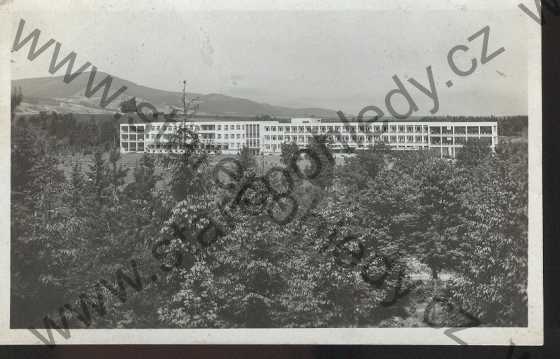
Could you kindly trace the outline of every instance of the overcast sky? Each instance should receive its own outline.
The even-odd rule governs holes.
[[[42,30],[42,41],[52,38],[62,43],[62,56],[73,50],[78,54],[77,65],[89,60],[101,70],[141,85],[180,92],[182,79],[187,79],[191,90],[200,93],[220,93],[272,104],[296,107],[321,107],[355,113],[368,104],[384,107],[386,93],[396,87],[391,76],[396,75],[403,80],[413,77],[429,88],[426,66],[432,66],[440,102],[439,114],[527,114],[527,17],[519,10],[482,11],[465,8],[450,10],[371,11],[367,10],[324,11],[174,11],[155,8],[140,11],[56,12],[33,12],[19,11],[13,18],[13,34],[21,17],[26,21],[25,35],[35,28]],[[469,43],[467,37],[490,24],[489,53],[502,46],[507,50],[488,63],[480,66],[472,75],[461,78],[451,72],[447,63],[447,53],[454,45],[467,44],[471,49],[467,54],[457,53],[458,65],[466,68],[471,57],[481,58],[482,36]],[[48,70],[52,48],[32,62],[27,60],[27,47],[12,55],[12,77],[17,78],[49,76]],[[406,83],[419,108],[418,115],[427,114],[433,106],[432,100]],[[455,86],[448,88],[444,83],[452,78]]]

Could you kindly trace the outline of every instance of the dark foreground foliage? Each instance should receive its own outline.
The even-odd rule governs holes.
[[[73,309],[90,306],[90,321],[67,309],[72,326],[145,328],[168,327],[196,328],[275,327],[322,327],[426,325],[414,308],[428,304],[434,296],[444,296],[456,308],[464,309],[488,326],[514,326],[527,324],[527,144],[503,143],[493,154],[474,144],[466,147],[456,162],[434,158],[422,152],[363,151],[337,166],[330,162],[321,167],[322,172],[313,180],[298,177],[290,163],[290,155],[298,150],[286,145],[281,162],[294,179],[292,194],[298,209],[293,219],[283,225],[271,220],[269,207],[274,195],[263,185],[251,185],[239,195],[239,184],[258,183],[257,161],[243,150],[239,176],[232,176],[230,186],[218,181],[206,157],[176,156],[163,162],[146,155],[130,170],[120,166],[118,150],[98,148],[91,164],[82,169],[76,162],[67,176],[57,167],[63,156],[52,147],[57,135],[39,124],[12,121],[12,239],[11,318],[13,327],[41,326],[44,315],[55,315],[66,303]],[[430,276],[419,281],[413,278],[418,263]],[[124,284],[123,272],[130,283],[123,294],[114,283],[119,277]],[[132,171],[132,180],[125,181],[128,171]],[[158,166],[163,170],[163,177],[156,175]]]

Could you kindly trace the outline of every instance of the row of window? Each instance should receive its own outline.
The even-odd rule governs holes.
[[[245,138],[245,134],[223,134],[223,137],[225,139],[243,139]],[[222,138],[222,134],[217,133],[217,139],[221,139]]]
[[[163,144],[158,143],[149,145],[145,147],[143,146],[137,146],[134,144],[123,143],[121,147],[124,151],[138,151],[157,152],[161,153],[174,152],[185,152],[178,147],[172,148]],[[211,150],[223,150],[234,149],[238,150],[242,149],[246,145],[238,143],[224,143],[220,144],[207,144],[200,147]]]
[[[144,139],[144,134],[138,134],[135,133],[131,134],[121,134],[121,140],[132,140],[137,141],[135,140],[143,141]]]
[[[436,127],[430,127],[430,134],[475,134],[492,135],[492,126],[438,126]]]
[[[338,135],[334,136],[326,136],[331,141],[335,141],[350,142],[348,141],[359,142],[385,141],[392,142],[428,142],[428,136],[418,136],[420,135],[412,136],[413,135],[405,136],[399,136],[393,135],[389,136],[385,135],[381,136],[377,135],[376,136],[368,135],[370,136],[342,135]],[[265,140],[272,141],[289,141],[303,143],[308,143],[311,136],[280,135],[265,135]]]
[[[460,131],[464,132],[466,127],[472,131],[476,130],[480,127],[481,131],[491,131],[493,126],[455,126],[411,125],[378,124],[374,125],[354,125],[300,126],[295,125],[283,126],[265,126],[265,131],[270,132],[304,132],[319,131],[323,132],[344,130],[348,132],[366,132],[387,130],[390,132],[396,132],[409,133],[427,131],[428,127],[432,130],[440,131],[451,133],[454,129],[456,133]],[[206,131],[213,130],[242,130],[257,131],[259,124],[235,125],[203,125],[187,124],[186,127],[192,130],[202,130]],[[145,125],[122,125],[121,130],[127,132],[145,132]],[[174,130],[180,127],[182,124],[166,124],[162,125],[152,125],[150,129],[156,131],[169,129]]]
[[[265,132],[272,132],[301,133],[315,133],[319,132],[324,133],[340,132],[353,133],[360,132],[364,133],[373,132],[406,133],[423,133],[428,132],[428,127],[431,134],[492,134],[492,126],[439,126],[417,125],[379,125],[363,125],[323,126],[265,126]],[[238,125],[198,125],[188,124],[187,128],[197,131],[211,131],[215,129],[219,131],[238,130],[245,130],[249,131],[252,137],[258,137],[259,124]],[[165,125],[153,125],[150,130],[159,131],[174,131],[181,125],[177,124],[167,124]],[[124,132],[145,132],[145,126],[129,125],[123,125],[120,129]]]
[[[352,142],[369,142],[382,140],[391,143],[402,143],[406,142],[411,143],[427,142],[427,136],[412,135],[404,136],[387,135],[379,136],[374,136],[339,135],[326,137],[332,141]],[[304,143],[308,143],[310,136],[282,135],[264,135],[265,141],[288,141]],[[455,137],[455,144],[464,144],[466,141],[466,137],[457,137],[453,136],[447,137],[439,137],[431,136],[431,144],[437,144],[441,143],[448,144],[452,144]],[[144,135],[128,134],[121,134],[121,141],[144,141]],[[223,139],[227,140],[232,139],[244,140],[246,135],[240,134],[224,134]],[[147,138],[154,140],[169,139],[169,136],[163,135],[158,135],[150,134]],[[248,139],[247,142],[251,147],[258,147],[259,139]],[[214,139],[213,134],[200,134],[200,139]],[[482,137],[483,141],[491,141],[490,137]],[[221,140],[223,135],[217,134],[217,139]]]
[[[265,126],[265,132],[272,132],[302,133],[306,132],[311,133],[322,132],[320,133],[344,132],[351,133],[362,132],[366,133],[371,132],[387,132],[416,133],[427,132],[429,126],[425,125],[380,125],[350,125],[314,126]]]
[[[145,130],[145,126],[129,125],[125,125],[121,126],[121,131],[126,132],[144,132]]]
[[[232,125],[234,124],[229,125],[225,124],[227,125],[223,125],[223,129],[224,131],[231,130],[238,130],[245,129],[245,125],[241,125],[237,124],[238,125]],[[222,130],[222,126],[222,125],[219,124],[215,126],[217,130]]]
[[[352,142],[361,143],[366,142],[373,143],[373,141],[380,141],[390,143],[428,143],[428,136],[409,135],[407,136],[402,135],[365,136],[354,136],[330,136],[329,139],[332,143],[333,141],[345,143]],[[463,145],[470,139],[475,137],[453,137],[430,137],[430,144]],[[309,136],[302,136],[276,135],[270,136],[266,135],[264,140],[267,140],[302,143],[309,143]],[[481,137],[480,140],[483,144],[492,145],[492,137]]]
[[[144,151],[144,143],[126,142],[121,142],[121,148],[125,151]]]
[[[472,137],[430,137],[430,145],[463,145],[467,143],[469,139],[474,138]],[[478,141],[484,145],[492,146],[492,137],[481,137]]]

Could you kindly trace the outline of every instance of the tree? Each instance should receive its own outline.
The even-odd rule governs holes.
[[[417,211],[418,219],[418,226],[414,232],[414,238],[416,242],[416,252],[420,260],[430,267],[434,281],[438,279],[438,275],[442,269],[453,269],[462,258],[462,254],[469,248],[463,237],[466,233],[465,222],[463,216],[462,195],[464,191],[465,180],[460,171],[451,163],[445,160],[429,158],[418,164],[415,170],[415,176],[418,180],[418,186],[419,198]]]
[[[472,169],[463,200],[467,209],[465,223],[467,227],[464,241],[470,244],[468,251],[465,251],[457,269],[459,274],[452,287],[453,299],[462,304],[464,309],[477,316],[484,323],[490,325],[527,326],[527,274],[528,245],[527,241],[528,227],[528,198],[527,145],[522,143],[514,144],[505,143],[497,147],[495,156],[487,158]]]
[[[100,206],[106,202],[107,200],[109,189],[112,183],[112,179],[110,175],[110,171],[103,158],[103,153],[99,151],[94,153],[93,163],[89,167],[89,171],[86,175],[89,183],[90,193],[93,195],[94,203]]]
[[[182,81],[184,83],[182,100],[183,104],[183,120],[176,131],[170,135],[166,135],[168,140],[166,146],[169,152],[162,160],[162,164],[171,170],[171,178],[170,182],[172,195],[176,201],[181,201],[185,199],[190,195],[201,193],[206,194],[210,191],[209,187],[210,185],[203,175],[208,164],[208,155],[204,148],[204,144],[200,143],[198,134],[191,130],[187,124],[190,118],[194,116],[198,110],[197,97],[188,100],[186,89],[186,81]]]
[[[120,112],[125,113],[133,113],[137,111],[136,100],[136,99],[137,98],[133,97],[128,100],[126,100],[120,103],[119,108],[120,106]]]
[[[311,269],[307,271],[296,271],[290,275],[290,285],[307,289],[302,296],[309,292],[314,293],[303,298],[295,294],[290,307],[297,315],[293,320],[307,319],[306,326],[353,326],[374,325],[381,319],[386,311],[385,304],[395,302],[402,294],[397,282],[404,277],[400,259],[389,258],[391,254],[381,252],[390,248],[383,248],[371,226],[371,221],[362,217],[360,205],[355,198],[337,199],[329,198],[316,209],[301,229],[297,228],[298,233],[303,233],[297,245],[292,243],[293,248],[302,251],[299,257],[294,256],[299,264]],[[402,288],[407,283],[401,283]],[[388,261],[384,262],[386,256]]]
[[[463,167],[470,168],[477,166],[479,164],[487,157],[491,154],[491,149],[489,145],[484,143],[478,139],[470,138],[466,144],[462,148],[458,149],[456,157],[457,163],[458,165]]]
[[[289,167],[291,166],[292,160],[295,155],[299,149],[299,148],[295,142],[291,142],[289,143],[283,143],[281,146],[281,153],[280,157],[281,163],[285,165],[283,166]]]
[[[11,115],[12,121],[15,116],[15,111],[17,108],[21,103],[23,99],[23,95],[21,89],[21,87],[15,88],[16,87],[12,88],[11,97]]]
[[[152,192],[155,191],[156,184],[161,178],[161,176],[155,174],[156,163],[154,158],[148,154],[144,154],[134,169],[133,173],[134,181],[127,185],[125,190],[130,197],[137,199],[151,200],[153,195]]]
[[[207,192],[208,185],[209,185],[208,181],[204,178],[203,173],[208,162],[208,158],[206,152],[200,152],[190,156],[184,154],[180,154],[173,159],[169,158],[164,159],[164,163],[173,163],[170,165],[171,173],[171,181],[170,179],[171,190],[173,197],[177,202],[185,199],[190,195]]]
[[[243,146],[239,153],[238,158],[239,163],[241,166],[244,172],[250,170],[248,169],[252,169],[256,168],[256,161],[254,156],[249,148],[245,146]]]
[[[127,174],[128,170],[123,169],[121,165],[117,163],[120,158],[120,152],[117,148],[113,148],[109,154],[110,170],[111,182],[113,189],[113,196],[116,196],[116,193],[120,186],[124,185],[124,180]]]
[[[309,138],[309,143],[308,150],[310,154],[310,158],[312,163],[311,170],[308,167],[306,176],[312,183],[324,189],[327,189],[331,187],[333,183],[335,163],[334,158],[328,146],[329,144],[327,136],[321,135],[319,136],[314,136]]]
[[[75,221],[68,218],[68,211],[62,199],[66,189],[63,173],[58,167],[58,161],[47,153],[44,134],[35,128],[16,125],[12,133],[12,152],[11,227],[11,284],[12,307],[11,324],[15,327],[24,327],[32,325],[44,315],[43,310],[50,309],[60,301],[64,292],[63,279],[67,269],[64,262],[74,254],[66,246],[71,242]]]
[[[363,151],[358,151],[356,156],[346,159],[344,164],[341,169],[337,173],[337,178],[340,183],[351,190],[363,190],[367,185],[368,181],[373,180],[381,170],[385,167],[384,154],[373,150],[367,150]]]
[[[336,245],[344,236],[338,223],[330,223],[330,217],[341,215],[347,210],[342,206],[335,206],[326,211],[316,211],[312,221],[299,226],[294,222],[284,225],[279,225],[269,220],[265,214],[247,214],[234,207],[229,214],[235,220],[227,221],[215,205],[192,198],[178,204],[162,231],[164,238],[169,238],[164,257],[175,263],[173,253],[188,253],[183,259],[182,264],[169,272],[168,280],[179,284],[178,288],[168,293],[172,300],[163,304],[159,317],[165,324],[181,327],[303,327],[354,326],[372,323],[372,312],[385,296],[385,292],[363,281],[359,276],[360,268],[342,265],[352,254],[336,254],[340,249]],[[351,217],[346,215],[344,223],[346,230],[352,226]],[[332,243],[326,242],[323,234],[332,232]],[[200,234],[212,232],[207,228],[213,228],[214,236],[205,236]],[[324,245],[336,247],[324,249]]]
[[[75,216],[80,216],[83,208],[84,199],[83,192],[86,185],[86,181],[83,175],[81,165],[77,162],[73,165],[70,179],[71,191],[71,195],[70,202]]]

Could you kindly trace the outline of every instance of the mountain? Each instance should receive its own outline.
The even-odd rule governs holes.
[[[21,87],[24,97],[23,103],[16,111],[26,113],[36,113],[40,111],[56,111],[60,113],[70,112],[77,113],[96,113],[115,112],[121,102],[136,96],[137,103],[147,102],[153,105],[160,111],[169,112],[172,106],[182,108],[182,93],[156,89],[144,86],[113,76],[109,97],[122,86],[127,86],[126,90],[114,100],[104,109],[99,105],[104,86],[91,97],[85,96],[86,85],[90,76],[90,72],[84,72],[68,84],[63,81],[64,76],[21,79],[12,81],[12,87]],[[189,93],[189,97],[199,97],[199,114],[211,115],[242,116],[248,116],[267,115],[279,117],[335,117],[336,113],[332,110],[317,108],[294,108],[278,106],[257,102],[247,99],[218,94],[197,94]],[[108,74],[101,72],[97,72],[93,83],[95,88]]]

